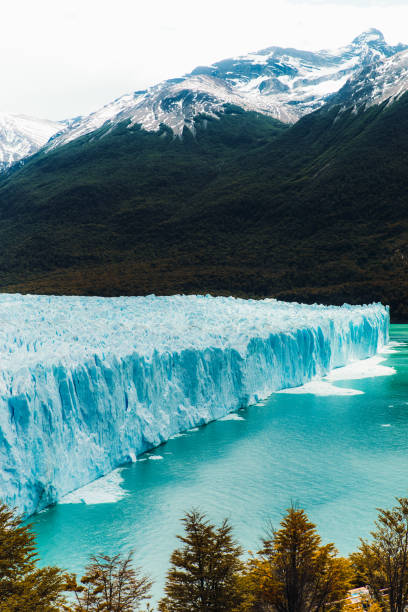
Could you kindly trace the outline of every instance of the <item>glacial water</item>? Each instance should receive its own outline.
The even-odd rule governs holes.
[[[236,536],[246,550],[256,550],[268,519],[278,523],[285,509],[293,502],[305,508],[325,541],[334,541],[343,555],[357,548],[359,536],[368,536],[376,514],[376,507],[390,506],[395,496],[408,495],[408,326],[391,325],[391,341],[397,343],[381,365],[372,369],[373,376],[360,379],[336,380],[307,389],[310,393],[276,393],[262,404],[252,406],[226,418],[175,438],[126,467],[65,500],[89,503],[60,503],[31,518],[36,534],[42,564],[56,564],[70,571],[82,572],[90,554],[97,552],[113,553],[134,549],[136,562],[155,579],[155,596],[160,595],[170,554],[177,544],[176,535],[182,530],[179,520],[185,511],[195,507],[205,511],[214,522],[228,516],[234,526]]]

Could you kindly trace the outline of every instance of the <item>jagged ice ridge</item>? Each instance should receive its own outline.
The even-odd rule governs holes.
[[[0,296],[0,489],[2,501],[29,514],[56,501],[69,492],[105,474],[182,431],[208,422],[266,397],[276,390],[299,385],[355,360],[373,356],[388,340],[389,312],[383,305],[330,307],[290,304],[268,299],[262,301],[196,296],[100,298],[4,295]]]

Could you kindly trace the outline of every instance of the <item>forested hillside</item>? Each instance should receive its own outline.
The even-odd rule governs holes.
[[[336,303],[382,301],[391,305],[393,321],[408,320],[408,95],[396,102],[356,112],[329,106],[307,116],[290,128],[268,117],[230,107],[218,119],[202,116],[196,120],[196,136],[185,129],[182,139],[173,137],[171,129],[164,127],[156,134],[124,123],[113,129],[104,128],[47,153],[39,153],[3,178],[0,187],[0,290],[14,292],[115,295],[126,294],[212,293]]]

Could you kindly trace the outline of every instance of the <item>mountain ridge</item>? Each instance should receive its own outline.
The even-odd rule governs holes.
[[[25,160],[44,146],[50,150],[98,129],[107,122],[114,125],[129,118],[133,124],[139,123],[144,129],[157,131],[162,123],[168,125],[176,135],[181,136],[185,127],[194,132],[194,118],[203,113],[217,117],[226,105],[236,105],[247,111],[256,111],[287,123],[296,123],[302,116],[320,108],[352,78],[361,67],[377,63],[408,48],[405,44],[388,45],[379,30],[371,29],[356,37],[349,45],[336,50],[325,50],[314,52],[274,46],[255,52],[219,61],[209,66],[200,66],[182,77],[166,80],[148,89],[123,95],[89,115],[56,122],[15,115],[0,115],[0,171],[9,168],[13,163]]]
[[[408,48],[406,45],[389,46],[379,30],[371,29],[355,38],[351,44],[333,51],[327,50],[314,52],[278,47],[269,47],[260,51],[215,62],[210,66],[200,66],[182,77],[162,82],[146,90],[124,95],[86,117],[80,117],[70,125],[69,129],[52,139],[47,148],[51,150],[99,128],[106,122],[114,124],[129,118],[132,125],[139,123],[144,129],[157,131],[162,123],[168,125],[176,135],[181,136],[185,126],[194,132],[194,118],[202,113],[216,116],[226,104],[233,104],[247,111],[256,111],[287,123],[294,123],[303,116],[323,106],[331,96],[342,88],[359,66],[376,62]]]

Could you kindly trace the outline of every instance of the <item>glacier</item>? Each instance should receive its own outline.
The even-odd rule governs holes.
[[[57,501],[65,495],[126,463],[136,460],[137,456],[183,431],[225,416],[231,412],[265,398],[275,391],[300,385],[325,375],[335,368],[375,355],[388,341],[389,310],[382,305],[330,307],[279,302],[273,299],[257,300],[205,296],[125,297],[117,298],[2,295],[0,302],[0,499],[28,516]]]

